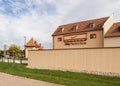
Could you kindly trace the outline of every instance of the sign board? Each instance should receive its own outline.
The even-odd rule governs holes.
[[[78,35],[74,35],[64,36],[64,42],[72,42],[85,41],[87,40],[87,34],[76,34]]]

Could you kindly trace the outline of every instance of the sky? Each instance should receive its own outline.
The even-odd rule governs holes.
[[[3,45],[4,46],[6,44],[8,49],[11,44],[15,44],[21,47],[21,49],[23,49],[25,40],[24,36],[26,37],[26,41],[27,43],[30,39],[32,37],[38,41],[40,43],[47,49],[52,48],[52,36],[51,36],[58,26],[64,24],[76,22],[78,22],[91,19],[103,17],[110,16],[113,14],[114,14],[116,23],[117,22],[120,21],[120,0],[0,0],[0,49],[4,49]]]

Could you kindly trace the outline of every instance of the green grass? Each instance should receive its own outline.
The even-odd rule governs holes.
[[[62,84],[66,86],[120,86],[120,78],[118,77],[100,76],[91,74],[83,73],[79,73],[66,71],[52,70],[48,70],[34,69],[26,68],[26,65],[15,64],[11,63],[4,63],[0,62],[0,72],[3,72],[19,76],[35,79],[49,82],[60,84]]]

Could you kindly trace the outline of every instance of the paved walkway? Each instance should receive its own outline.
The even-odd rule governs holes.
[[[22,77],[20,77],[16,76],[3,73],[0,72],[0,86],[61,86],[59,85],[47,82],[35,80]]]

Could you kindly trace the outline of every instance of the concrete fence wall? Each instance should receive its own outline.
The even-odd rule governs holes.
[[[62,50],[64,49],[58,50],[47,50],[33,51],[29,51],[28,57],[29,55],[28,63],[28,67],[33,68],[44,69],[63,70],[78,71],[99,72],[107,73],[120,74],[120,48],[96,48],[92,49],[74,49]]]

